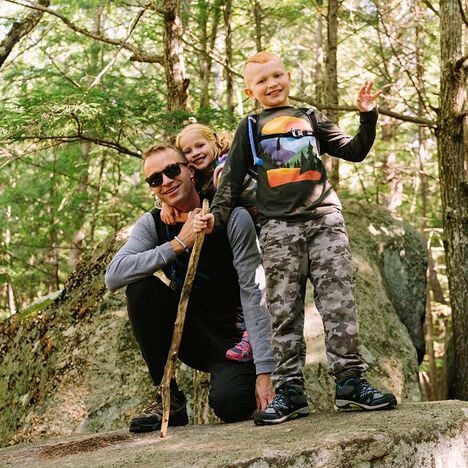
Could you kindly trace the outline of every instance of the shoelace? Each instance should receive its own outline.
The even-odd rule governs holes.
[[[367,399],[370,395],[371,397],[375,393],[375,389],[364,379],[363,378],[360,382],[359,395],[362,399]]]
[[[274,408],[278,408],[286,410],[288,409],[288,402],[287,398],[284,394],[280,393],[275,396],[275,397],[269,406]]]
[[[234,347],[244,351],[248,351],[250,347],[250,343],[248,341],[242,340]]]
[[[161,412],[162,414],[163,409],[162,400],[160,396],[161,395],[157,395],[154,402],[147,407],[143,412],[145,414],[151,414],[157,412]]]

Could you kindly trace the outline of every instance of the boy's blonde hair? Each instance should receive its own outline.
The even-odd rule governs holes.
[[[181,130],[176,136],[175,143],[180,152],[180,140],[183,136],[192,131],[196,131],[205,139],[212,144],[214,150],[213,153],[213,160],[214,160],[229,150],[232,140],[232,134],[229,132],[223,132],[218,134],[213,130],[209,127],[204,124],[194,123],[188,125]]]
[[[244,64],[243,68],[243,72],[245,72],[246,67],[250,64],[254,63],[258,63],[261,64],[266,63],[272,60],[278,60],[282,62],[282,60],[280,57],[273,53],[265,51],[262,51],[255,54],[248,58]]]

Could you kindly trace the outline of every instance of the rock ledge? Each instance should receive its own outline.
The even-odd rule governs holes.
[[[424,467],[465,468],[468,458],[468,402],[454,401],[441,401],[428,403],[409,403],[400,405],[394,410],[370,413],[357,412],[347,413],[314,413],[305,418],[271,427],[256,427],[250,422],[225,425],[207,425],[170,428],[166,439],[159,439],[159,433],[135,435],[124,430],[52,440],[28,446],[17,446],[0,449],[0,466],[43,467],[59,466],[86,467],[92,466],[107,467],[147,466],[170,467],[319,467],[333,468],[350,467]]]

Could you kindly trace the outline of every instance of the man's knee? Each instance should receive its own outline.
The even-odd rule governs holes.
[[[138,298],[145,295],[147,291],[151,289],[156,278],[152,276],[149,276],[127,285],[126,292],[127,296],[133,298]]]
[[[127,305],[128,311],[130,315],[141,314],[148,310],[152,310],[156,305],[167,304],[171,303],[171,297],[173,293],[168,286],[163,283],[160,279],[154,276],[149,276],[128,285],[126,289]]]
[[[225,388],[210,395],[210,405],[217,416],[226,423],[242,421],[250,418],[255,408],[255,401],[249,401],[250,399],[243,398],[232,389]]]
[[[216,415],[225,422],[235,422],[249,419],[256,406],[255,393],[255,373],[253,365],[242,365],[234,364],[230,369],[228,368],[212,374],[211,389],[210,391],[209,402]]]

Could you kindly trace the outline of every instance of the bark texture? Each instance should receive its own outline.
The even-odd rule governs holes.
[[[31,12],[22,19],[14,22],[10,30],[0,44],[0,67],[3,65],[15,46],[21,39],[32,31],[42,18],[44,11],[31,10]],[[50,3],[50,0],[38,0],[37,5],[48,7]]]
[[[186,76],[185,68],[183,58],[183,41],[182,43],[183,28],[179,14],[180,10],[180,0],[164,0],[164,44],[165,58],[164,62],[167,90],[167,106],[169,111],[182,110],[187,109],[188,101],[188,90],[189,80]]]
[[[338,89],[337,66],[338,29],[338,16],[339,2],[336,0],[331,0],[328,3],[327,26],[326,61],[325,101],[328,106],[335,107],[338,105]],[[326,157],[325,162],[330,181],[337,192],[339,185],[339,160],[335,158]],[[334,123],[338,124],[338,111],[329,108],[327,115]]]
[[[441,66],[440,98],[438,132],[438,154],[447,268],[451,300],[454,346],[454,360],[453,373],[449,378],[449,393],[451,397],[463,400],[468,400],[468,317],[467,313],[468,293],[468,185],[466,174],[467,143],[464,137],[464,122],[467,118],[463,113],[466,100],[466,80],[464,66],[467,59],[462,57],[463,21],[458,0],[444,0],[440,2]]]

